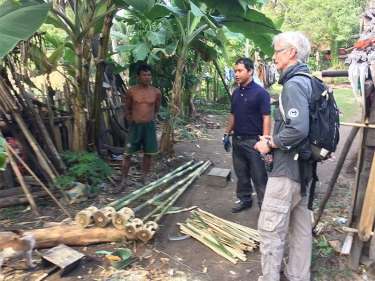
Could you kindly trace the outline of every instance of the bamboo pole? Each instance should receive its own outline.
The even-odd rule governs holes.
[[[148,185],[136,190],[129,194],[110,203],[105,206],[112,207],[114,207],[116,210],[121,209],[117,207],[120,203],[137,195],[152,187],[155,188],[166,183],[172,179],[174,178],[168,178],[174,175],[179,176],[191,170],[192,170],[192,168],[186,169],[185,168],[192,164],[194,161],[192,160],[178,168],[156,181],[152,182]],[[196,165],[200,163],[195,164]]]
[[[135,213],[139,211],[145,207],[152,204],[158,200],[159,199],[170,193],[175,189],[187,182],[191,180],[190,179],[194,177],[195,173],[191,173],[193,174],[190,174],[184,178],[178,181],[174,184],[171,186],[147,201],[133,209],[134,214]]]
[[[368,124],[362,123],[363,124],[359,123],[352,123],[344,122],[340,122],[340,125],[349,126],[357,127],[366,128],[375,128],[375,125]]]
[[[12,168],[22,188],[27,198],[34,213],[37,217],[41,217],[40,216],[38,212],[37,207],[33,198],[30,194],[29,190],[28,189],[16,164],[13,157],[8,148],[9,146],[10,145],[5,145],[5,149],[7,153],[7,156],[11,165]]]
[[[195,177],[190,178],[190,179],[182,188],[177,191],[173,198],[155,218],[153,221],[158,222],[161,218],[175,202],[181,195],[189,186],[192,182],[206,170],[211,164],[211,163],[212,162],[208,161],[205,163],[199,168],[194,176]]]
[[[331,177],[331,179],[328,185],[325,193],[320,203],[317,213],[315,221],[313,226],[313,230],[315,228],[319,221],[322,213],[329,198],[333,190],[335,184],[340,173],[344,163],[347,155],[355,137],[359,131],[359,127],[353,127],[345,143],[341,153],[335,169]]]

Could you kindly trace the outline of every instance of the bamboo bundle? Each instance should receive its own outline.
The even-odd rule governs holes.
[[[126,206],[140,197],[162,185],[163,185],[196,169],[203,164],[203,161],[196,163],[192,160],[183,165],[157,180],[123,197],[108,204],[101,209],[96,211],[92,216],[86,212],[78,212],[76,215],[76,222],[83,227],[87,227],[91,225],[88,221],[92,218],[97,226],[104,227],[111,221],[114,226],[119,229],[124,229],[126,224],[131,223],[135,218],[134,214],[145,207],[150,205],[160,198],[165,196],[186,182],[194,176],[194,173],[192,173],[165,190],[151,199],[140,205],[133,210],[127,207]],[[135,226],[140,227],[144,225],[137,222]],[[133,229],[133,223],[129,226]],[[87,218],[83,218],[84,216],[88,216]],[[78,223],[82,221],[82,224]]]
[[[168,198],[159,206],[143,218],[143,221],[145,221],[155,213],[160,210],[161,211],[156,217],[153,221],[149,221],[140,229],[135,234],[138,239],[143,241],[147,241],[151,239],[158,228],[158,224],[157,223],[168,210],[176,201],[187,189],[191,185],[193,181],[197,178],[211,165],[211,161],[207,161],[202,165],[193,173],[187,177],[188,181],[184,180],[179,182],[181,186],[185,182],[186,182],[183,186],[176,191],[175,194]]]
[[[257,248],[260,241],[256,230],[228,221],[220,218],[202,210],[198,209],[197,211],[192,211],[192,218],[187,219],[186,223],[179,224],[181,232],[190,235],[210,248],[217,253],[233,263],[237,263],[238,259],[246,262],[246,256],[244,251],[253,251],[254,248]]]

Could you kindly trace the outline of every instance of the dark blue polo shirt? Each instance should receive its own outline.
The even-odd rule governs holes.
[[[270,102],[270,96],[268,92],[261,86],[253,81],[251,81],[247,86],[243,87],[239,87],[234,91],[232,95],[231,108],[231,113],[234,114],[234,126],[233,130],[235,135],[263,135],[263,115],[270,115],[271,111]]]

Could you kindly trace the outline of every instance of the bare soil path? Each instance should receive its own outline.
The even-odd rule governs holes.
[[[169,239],[181,235],[177,224],[184,222],[190,215],[189,211],[164,216],[160,223],[160,228],[153,240],[146,243],[124,240],[85,247],[72,247],[86,255],[81,265],[64,277],[60,277],[58,272],[50,276],[44,280],[146,280],[226,281],[256,281],[261,272],[259,248],[252,252],[247,252],[247,261],[234,264],[220,256],[198,241],[192,238],[176,241]],[[210,160],[213,165],[197,180],[193,184],[174,205],[184,208],[195,206],[205,211],[227,220],[255,229],[260,211],[257,205],[238,214],[231,213],[231,209],[237,200],[235,196],[235,187],[236,179],[233,169],[231,154],[224,151],[221,142],[226,123],[226,117],[218,115],[208,118],[215,123],[220,123],[222,129],[212,129],[208,135],[203,133],[192,142],[186,140],[179,142],[175,145],[175,160],[160,156],[154,157],[150,176],[154,180],[190,160],[203,161]],[[346,173],[347,168],[351,165],[349,157],[341,173],[322,220],[327,222],[320,236],[315,238],[317,242],[324,238],[329,240],[338,239],[342,236],[339,224],[333,222],[333,217],[345,217],[350,204],[350,195],[353,184],[354,173]],[[325,256],[324,247],[314,249],[314,262],[312,270],[312,280],[362,280],[360,276],[346,269],[342,259],[332,253]],[[3,230],[18,227],[23,228],[40,228],[41,220],[33,217],[32,212],[21,212],[25,206],[11,216],[6,210],[0,210],[0,220]],[[350,127],[340,127],[341,141],[334,158],[319,166],[318,174],[320,181],[318,185],[317,198],[321,198],[330,179],[345,140],[351,129]],[[111,251],[120,247],[127,247],[132,250],[134,258],[139,259],[123,270],[114,270],[102,255],[96,255],[95,252],[101,250]],[[206,182],[208,171],[213,167],[231,169],[232,180],[224,187],[207,186]],[[36,280],[42,273],[49,271],[39,263],[38,269],[29,271],[17,270],[6,268],[6,280]],[[61,211],[55,207],[53,201],[47,200],[37,200],[41,216],[50,216],[46,220],[59,222],[65,218]],[[108,198],[117,199],[121,195],[114,195],[108,192],[80,204],[66,207],[73,216],[79,211],[90,205],[101,206]],[[136,179],[140,169],[139,164],[134,164],[131,171]],[[358,136],[352,147],[349,156],[358,148]],[[121,196],[137,188],[136,185],[127,189]],[[34,253],[35,260],[40,263],[40,257]],[[47,249],[42,249],[38,251],[42,253]],[[117,183],[121,179],[118,174]],[[11,224],[4,223],[11,220]],[[142,159],[140,155],[138,162]]]

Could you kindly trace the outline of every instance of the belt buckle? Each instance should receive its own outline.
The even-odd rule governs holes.
[[[236,136],[238,140],[242,140],[241,136]]]

